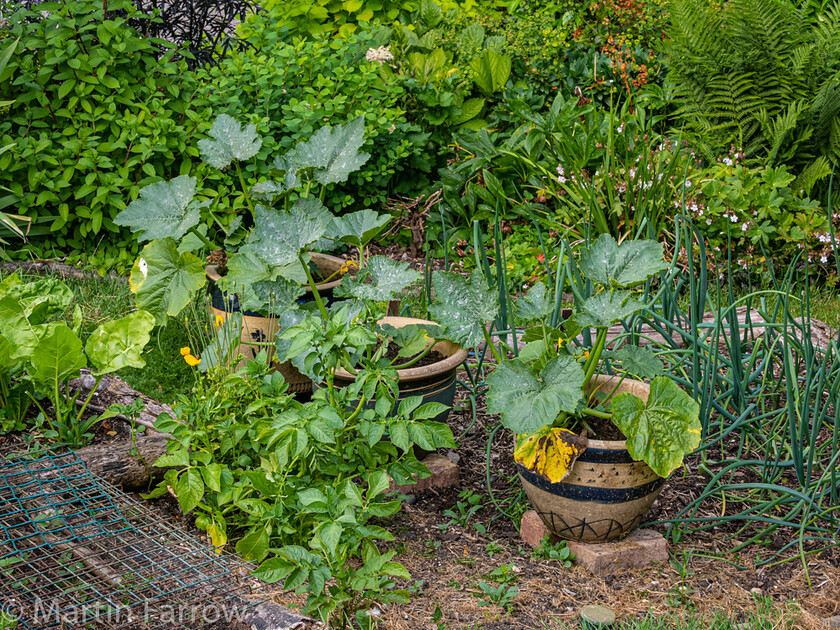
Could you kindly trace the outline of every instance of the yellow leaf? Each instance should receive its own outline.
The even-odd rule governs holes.
[[[516,462],[524,466],[529,470],[541,475],[553,483],[560,482],[569,472],[576,459],[586,448],[587,440],[576,435],[567,429],[547,427],[532,434],[521,436],[517,439],[517,446],[514,456]]]
[[[210,538],[211,543],[216,548],[217,554],[221,554],[222,549],[227,542],[227,537],[225,531],[213,523],[212,523],[207,526],[207,532]]]

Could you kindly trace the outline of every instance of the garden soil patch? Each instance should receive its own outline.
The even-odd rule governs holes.
[[[448,421],[460,445],[457,449],[446,454],[460,465],[461,486],[409,495],[401,513],[382,524],[398,538],[390,544],[413,577],[410,581],[400,580],[399,586],[410,590],[412,601],[375,612],[388,630],[447,628],[484,628],[491,630],[550,628],[576,624],[581,606],[598,603],[614,610],[620,620],[669,615],[722,613],[733,620],[742,621],[755,612],[761,600],[770,601],[780,611],[793,616],[792,627],[820,628],[822,618],[840,614],[840,550],[833,548],[807,556],[811,587],[801,561],[788,553],[789,562],[756,568],[755,561],[787,543],[796,532],[779,532],[762,547],[752,545],[736,553],[726,552],[750,534],[735,522],[686,536],[677,544],[670,545],[671,561],[639,570],[624,570],[597,578],[581,567],[564,568],[559,561],[538,559],[521,540],[511,518],[501,515],[487,491],[486,444],[497,418],[486,413],[483,399],[479,399],[475,422],[462,389]],[[530,507],[520,487],[512,459],[512,435],[503,430],[496,434],[490,456],[490,482],[496,503],[516,520]],[[686,466],[671,477],[647,518],[649,522],[673,517],[704,490],[708,478],[697,470],[697,456],[686,459]],[[116,417],[96,427],[96,443],[130,439],[130,425]],[[166,496],[149,504],[162,520],[191,523],[193,518],[181,516],[176,499]],[[479,584],[497,588],[501,582],[518,590],[505,608],[491,601]],[[478,496],[482,507],[467,520],[455,518],[458,503],[469,504],[464,492]],[[2,451],[27,448],[21,437],[0,437]],[[303,597],[288,593],[274,597],[275,601],[293,608],[303,605]],[[720,514],[723,507],[718,500],[700,506],[710,514]],[[106,391],[97,404],[104,407],[113,402]],[[665,534],[666,525],[648,525]]]

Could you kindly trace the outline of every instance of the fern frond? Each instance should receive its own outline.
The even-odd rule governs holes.
[[[831,173],[831,168],[829,163],[825,156],[820,156],[814,160],[805,168],[800,173],[791,185],[791,190],[796,191],[802,191],[803,194],[809,195],[814,185]]]

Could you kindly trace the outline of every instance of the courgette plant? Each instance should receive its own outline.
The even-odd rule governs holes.
[[[577,457],[587,446],[573,431],[587,428],[587,421],[596,418],[611,421],[626,437],[626,447],[632,458],[646,462],[656,474],[666,478],[700,442],[699,405],[664,373],[662,364],[650,348],[629,346],[607,351],[607,332],[611,325],[628,320],[647,307],[633,296],[632,288],[642,284],[666,268],[661,244],[647,240],[629,241],[619,245],[610,235],[603,235],[579,256],[578,268],[572,272],[572,291],[579,291],[575,283],[591,282],[596,291],[581,304],[579,311],[557,328],[547,324],[556,306],[541,282],[516,302],[519,317],[530,324],[521,339],[527,343],[516,358],[502,361],[486,379],[488,411],[500,414],[502,424],[517,434],[516,462],[556,483],[563,480]],[[630,375],[651,379],[647,403],[631,393],[614,394],[619,384]],[[591,350],[575,351],[576,340],[587,328],[597,331]],[[594,386],[596,375],[609,372],[618,376],[607,389]]]
[[[383,229],[389,218],[368,209],[337,217],[322,204],[328,185],[343,182],[371,156],[358,150],[364,142],[364,118],[360,116],[347,124],[320,128],[308,141],[302,142],[273,160],[272,179],[249,187],[241,165],[255,157],[263,144],[253,125],[242,126],[225,113],[215,120],[209,137],[198,142],[203,161],[220,170],[235,168],[248,210],[231,221],[214,213],[212,199],[196,199],[196,179],[185,175],[149,185],[114,219],[117,224],[129,227],[141,243],[149,240],[131,270],[131,286],[138,306],[152,313],[160,325],[170,316],[178,315],[206,284],[204,264],[195,252],[203,248],[216,249],[208,234],[208,223],[227,248],[227,272],[219,283],[221,290],[239,295],[241,308],[268,314],[269,307],[293,308],[304,291],[302,284],[312,280],[309,250],[342,242],[357,245],[364,257],[364,247]]]

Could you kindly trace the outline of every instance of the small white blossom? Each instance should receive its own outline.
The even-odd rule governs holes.
[[[712,223],[712,219],[711,218],[707,218],[706,220],[706,224],[709,225],[713,224]],[[718,251],[720,250],[716,247],[715,250]]]
[[[389,47],[381,46],[382,47],[368,49],[366,53],[366,61],[378,62],[380,65],[386,61],[390,61],[394,59]]]
[[[733,162],[731,158],[727,157],[726,157],[722,159],[723,164],[724,164],[728,166],[732,166]]]
[[[822,255],[820,259],[820,262],[824,264],[828,263],[828,259],[826,255]]]
[[[741,226],[741,230],[742,232],[746,232],[748,229],[749,228],[748,223],[743,223]]]

